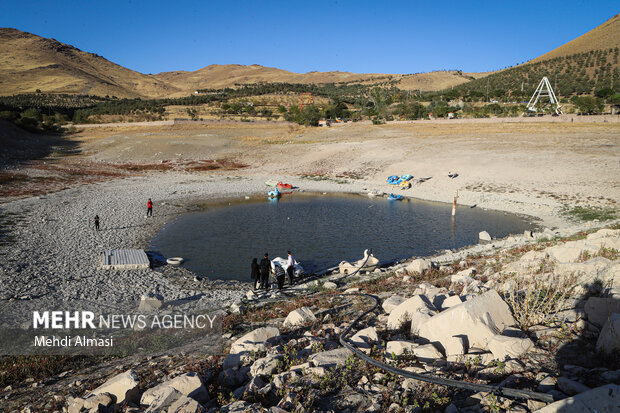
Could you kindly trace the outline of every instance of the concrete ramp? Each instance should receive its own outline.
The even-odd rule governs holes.
[[[150,263],[145,251],[140,249],[114,249],[112,250],[106,250],[102,253],[101,260],[101,268],[104,269],[120,270],[135,269],[147,269],[150,267]]]

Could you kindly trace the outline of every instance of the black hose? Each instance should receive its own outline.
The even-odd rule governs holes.
[[[343,346],[351,351],[357,356],[363,360],[373,365],[396,375],[436,384],[479,392],[486,392],[493,393],[500,396],[522,399],[532,399],[550,403],[554,402],[553,396],[549,394],[536,392],[493,385],[467,382],[460,380],[448,379],[432,375],[415,373],[404,370],[379,361],[367,355],[359,350],[353,345],[346,340],[351,331],[363,317],[372,312],[380,305],[380,301],[378,297],[373,295],[362,293],[340,293],[333,295],[348,296],[358,296],[371,298],[375,300],[375,305],[370,309],[359,315],[341,335],[339,341]],[[298,289],[294,290],[282,291],[283,295],[289,296],[294,296],[293,291],[301,293],[306,292],[315,292],[310,289]],[[338,279],[345,278],[356,274],[362,269],[370,257],[370,253],[362,266],[352,273]],[[279,301],[280,298],[274,298],[267,301]]]
[[[379,361],[368,356],[359,350],[349,342],[346,338],[356,324],[366,315],[374,311],[380,304],[379,298],[373,295],[361,293],[349,293],[341,295],[353,295],[367,297],[371,298],[375,300],[375,306],[358,316],[351,324],[341,335],[339,340],[342,345],[351,351],[363,360],[375,366],[394,374],[418,380],[436,384],[459,388],[480,392],[490,392],[501,396],[512,397],[522,399],[533,399],[551,403],[554,401],[553,396],[549,394],[510,388],[505,388],[500,386],[474,383],[467,382],[459,380],[447,379],[435,376],[410,372]]]

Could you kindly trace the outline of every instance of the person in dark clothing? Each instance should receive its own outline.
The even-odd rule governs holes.
[[[263,289],[268,290],[269,288],[269,276],[271,268],[271,263],[268,257],[268,253],[265,253],[264,257],[260,262],[260,271],[261,281],[260,288]]]
[[[254,283],[254,290],[255,288],[256,290],[259,285],[260,281],[260,268],[256,258],[253,258],[251,265],[251,277]]]
[[[283,287],[285,282],[285,272],[281,265],[275,263],[275,267],[274,272],[277,282],[278,288],[280,291]]]
[[[96,230],[99,231],[100,229],[99,217],[97,214],[94,219],[94,225]]]
[[[151,199],[149,198],[147,202],[147,217],[150,216],[152,217],[153,213],[152,212],[153,204]]]

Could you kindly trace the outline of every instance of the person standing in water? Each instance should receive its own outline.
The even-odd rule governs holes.
[[[291,252],[292,251],[288,251],[287,267],[286,271],[288,277],[289,285],[293,286],[293,282],[295,266],[297,263],[294,257]]]
[[[99,217],[97,214],[94,218],[94,226],[96,231],[98,231],[100,230],[100,226]]]
[[[152,217],[152,210],[153,204],[151,199],[149,198],[147,202],[147,217],[150,216]]]
[[[268,290],[269,288],[269,276],[271,268],[271,263],[268,257],[268,253],[265,253],[263,258],[260,263],[260,277],[261,281],[260,288],[263,289]]]
[[[254,289],[257,289],[260,285],[260,268],[256,258],[253,258],[251,265],[251,277],[254,283]]]

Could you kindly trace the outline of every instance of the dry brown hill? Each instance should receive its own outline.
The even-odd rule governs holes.
[[[145,75],[113,63],[98,55],[82,51],[72,46],[11,28],[0,28],[0,96],[34,92],[38,89],[45,93],[89,94],[102,96],[135,97],[173,97],[189,95],[198,89],[233,87],[237,84],[265,83],[275,82],[316,84],[349,82],[371,84],[395,80],[401,88],[408,90],[436,90],[457,85],[469,81],[471,76],[480,77],[476,74],[458,74],[454,72],[436,72],[412,75],[384,74],[359,74],[347,72],[318,72],[296,73],[280,69],[255,65],[211,65],[193,72],[181,71],[166,72],[155,75]]]
[[[364,84],[383,83],[393,80],[397,82],[398,87],[405,90],[419,90],[426,91],[437,90],[461,84],[486,74],[468,73],[458,73],[454,71],[442,71],[409,75],[372,73],[368,74],[359,74],[340,71],[296,73],[276,68],[266,67],[258,65],[211,65],[193,72],[180,71],[160,73],[154,76],[158,79],[166,82],[178,89],[191,93],[198,89],[215,89],[227,87],[233,87],[237,84],[270,83],[280,82],[287,83],[318,84],[347,82]]]
[[[95,54],[84,52],[72,46],[11,28],[0,28],[0,95],[8,95],[35,92],[38,88],[41,92],[104,95],[123,97],[171,97],[186,96],[198,89],[214,89],[261,82],[310,83],[318,84],[343,82],[372,84],[376,83],[393,84],[404,90],[434,91],[454,87],[485,76],[492,73],[465,73],[454,71],[442,71],[409,75],[391,74],[359,74],[347,72],[319,72],[295,73],[281,69],[254,65],[211,65],[192,72],[182,71],[165,72],[154,75],[147,75],[119,66]],[[560,56],[566,56],[593,50],[613,48],[620,45],[620,15],[616,15],[605,23],[574,40],[528,63],[534,63]]]
[[[577,38],[529,62],[538,62],[562,56],[568,56],[593,50],[608,49],[620,46],[620,15],[619,13],[602,24]]]
[[[142,74],[115,64],[98,55],[82,51],[72,46],[61,43],[55,40],[42,37],[10,28],[0,28],[0,94],[5,95],[34,92],[39,88],[42,92],[57,93],[104,95],[123,97],[144,97],[168,95],[178,91],[164,82],[159,81],[151,76]]]

